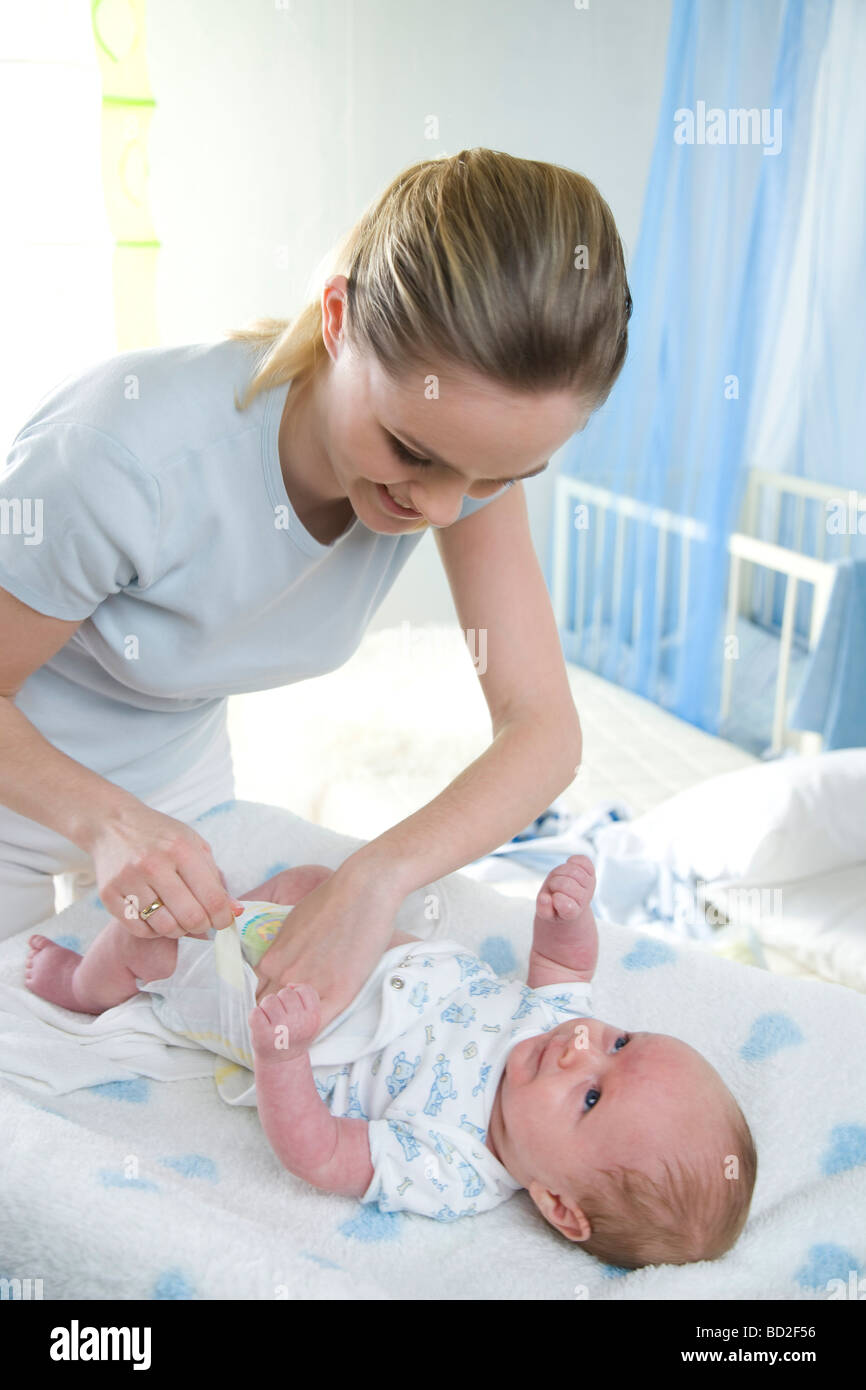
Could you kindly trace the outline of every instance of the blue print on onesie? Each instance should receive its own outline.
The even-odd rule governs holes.
[[[490,1119],[511,1051],[519,1044],[553,1028],[565,1018],[589,1016],[590,985],[564,982],[532,989],[521,980],[498,977],[491,966],[459,941],[435,939],[401,944],[386,951],[352,1002],[315,1037],[308,1052],[317,1094],[333,1115],[366,1122],[373,1177],[360,1199],[385,1214],[407,1211],[445,1222],[491,1210],[521,1187],[499,1160],[489,1143]],[[235,1018],[247,1021],[257,982],[245,940],[240,942],[237,969],[211,971],[189,1007],[214,997],[218,1018],[199,1020],[198,1029],[231,1030]],[[216,1083],[228,1104],[255,1104],[254,1078],[249,1070],[235,1064]],[[181,986],[168,1002],[175,1016],[182,1013],[186,997]],[[250,1048],[248,1036],[232,1046]],[[157,982],[161,990],[170,991],[171,981]],[[196,948],[206,953],[210,942]]]
[[[455,941],[437,940],[398,947],[386,954],[375,982],[378,1013],[367,1050],[339,1070],[316,1066],[316,1043],[311,1050],[311,1062],[328,1088],[328,1103],[333,1113],[368,1118],[373,1179],[360,1201],[376,1204],[381,1212],[409,1211],[447,1222],[493,1209],[520,1188],[487,1144],[489,1120],[509,1054],[518,1043],[556,1027],[565,1018],[589,1015],[590,986],[568,982],[532,989],[520,980],[500,980],[487,963]],[[368,993],[362,1008],[372,1010]],[[337,1033],[328,1041],[336,1047]]]

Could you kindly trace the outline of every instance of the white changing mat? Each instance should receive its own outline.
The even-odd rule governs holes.
[[[87,1049],[45,1019],[79,1032],[89,1024],[30,997],[22,984],[27,932],[0,945],[2,1190],[0,1278],[42,1278],[45,1299],[574,1299],[582,1286],[590,1299],[827,1299],[829,1280],[866,1275],[866,1080],[866,1000],[844,987],[788,979],[603,923],[593,1012],[625,1027],[675,1033],[702,1051],[728,1082],[747,1114],[759,1151],[759,1173],[749,1224],[737,1247],[719,1262],[625,1272],[603,1265],[547,1227],[524,1191],[488,1214],[445,1225],[405,1213],[383,1214],[352,1199],[321,1193],[284,1171],[266,1142],[255,1111],[226,1107],[215,1094],[211,1056],[182,1045],[146,1020],[141,998],[96,1021],[105,1036]],[[310,861],[336,866],[360,843],[263,804],[230,801],[194,823],[210,844],[233,893],[244,893],[281,867]],[[456,936],[506,975],[526,972],[533,907],[457,874],[410,894],[395,925],[420,936]],[[84,948],[106,920],[92,896],[68,908],[41,928],[55,939]],[[425,896],[433,892],[441,905],[438,921],[424,915]],[[51,1093],[89,1077],[84,1089]]]

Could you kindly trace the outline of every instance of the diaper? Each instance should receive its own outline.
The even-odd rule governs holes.
[[[218,1093],[229,1105],[255,1105],[254,1062],[249,1016],[256,1004],[257,979],[254,968],[279,931],[291,907],[264,902],[246,902],[245,909],[232,926],[218,932],[212,929],[205,938],[179,937],[175,972],[168,978],[148,982],[136,980],[140,991],[150,995],[155,1014],[167,1028],[197,1043],[225,1061],[215,1063],[214,1074]],[[417,1023],[418,1009],[415,990],[433,986],[432,966],[440,961],[446,967],[463,948],[452,939],[397,945],[384,953],[355,997],[317,1036],[308,1049],[312,1068],[332,1069],[369,1057]]]
[[[231,926],[220,931],[211,929],[206,938],[179,937],[175,970],[170,977],[151,981],[136,980],[140,992],[151,994],[153,1010],[165,1026],[230,1061],[252,1069],[253,1057],[248,1017],[256,1002],[257,978],[253,970],[279,931],[291,907],[267,902],[246,902],[244,911]]]

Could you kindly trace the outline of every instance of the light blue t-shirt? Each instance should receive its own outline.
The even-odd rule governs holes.
[[[244,412],[234,407],[255,369],[248,345],[228,338],[219,342],[125,352],[96,364],[52,389],[18,433],[0,475],[0,586],[42,614],[83,622],[66,645],[23,683],[14,703],[55,747],[137,795],[150,793],[192,767],[226,718],[227,696],[277,687],[336,669],[348,659],[424,532],[389,535],[372,532],[357,517],[332,544],[320,544],[301,524],[286,493],[279,460],[278,432],[289,383],[262,392]],[[464,501],[458,521],[501,494]]]

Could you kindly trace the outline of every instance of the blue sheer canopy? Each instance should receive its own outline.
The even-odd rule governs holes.
[[[736,526],[749,468],[759,467],[848,486],[866,487],[863,440],[866,423],[866,83],[866,5],[846,0],[674,0],[664,90],[640,234],[629,278],[634,304],[628,361],[606,405],[562,453],[561,473],[635,499],[638,517],[659,508],[692,520],[686,533],[635,523],[624,539],[610,513],[585,533],[576,518],[569,551],[570,597],[592,621],[567,624],[562,633],[565,656],[656,701],[693,723],[716,732],[726,632],[727,539]],[[661,623],[637,622],[641,604],[656,604]],[[795,518],[783,509],[778,536],[785,545]],[[777,617],[783,594],[769,593],[769,609]],[[866,535],[855,537],[854,553],[866,554]]]

